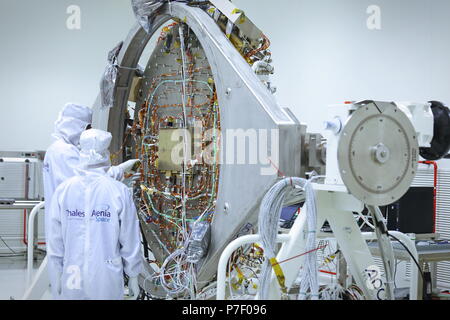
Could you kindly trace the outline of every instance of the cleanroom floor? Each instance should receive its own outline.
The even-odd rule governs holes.
[[[0,300],[20,300],[25,292],[26,286],[26,275],[27,271],[26,266],[27,266],[26,257],[19,257],[9,258],[2,257],[0,260]],[[42,298],[42,300],[51,300],[51,295],[48,289]],[[35,262],[34,269],[35,273],[43,259],[40,259]]]

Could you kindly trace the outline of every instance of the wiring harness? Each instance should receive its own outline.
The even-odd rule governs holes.
[[[276,239],[278,234],[280,217],[282,208],[286,194],[293,188],[298,187],[304,189],[306,196],[306,205],[308,232],[306,247],[307,252],[304,266],[300,272],[300,290],[299,299],[306,299],[309,289],[311,298],[315,300],[319,299],[318,271],[316,241],[317,217],[317,210],[315,194],[311,182],[305,179],[297,178],[285,178],[270,189],[264,198],[261,205],[259,216],[259,234],[261,235],[264,252],[266,258],[261,270],[259,295],[262,300],[268,299],[269,284],[271,279],[272,269],[274,269],[285,298],[287,298],[287,290],[284,283],[284,275],[280,274],[279,268],[279,264],[275,257]]]

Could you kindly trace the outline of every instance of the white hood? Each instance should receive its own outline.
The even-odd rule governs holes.
[[[95,129],[90,129],[82,133],[80,140],[80,155],[79,170],[87,172],[100,172],[104,173],[110,169],[111,165],[109,147],[112,140],[112,135],[108,132]]]
[[[80,139],[81,134],[85,131],[88,125],[92,123],[92,111],[90,108],[74,104],[67,104],[64,108],[60,113],[58,119],[55,123],[55,130],[53,136],[57,139],[61,139],[68,143],[73,145],[78,146]]]

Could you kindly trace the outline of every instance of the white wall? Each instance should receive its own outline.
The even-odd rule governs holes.
[[[125,37],[135,21],[129,0],[38,0],[0,0],[0,150],[45,150],[52,141],[53,124],[60,110],[66,102],[76,102],[91,106],[95,100],[99,90],[99,82],[107,60],[107,54],[119,41]],[[70,15],[66,13],[67,8],[74,4],[81,8],[81,30],[69,30],[66,26],[66,21]]]
[[[317,115],[322,115],[327,105],[345,101],[365,99],[427,101],[434,98],[450,103],[450,61],[448,57],[450,28],[450,0],[234,0],[270,38],[276,70],[274,81],[278,89],[277,97],[281,105],[290,107],[301,121],[308,123],[311,131],[322,131],[322,119]],[[68,101],[92,105],[98,92],[98,86],[106,61],[107,52],[126,36],[134,20],[129,0],[38,0],[0,0],[0,71],[0,150],[23,150],[46,149],[50,143],[53,124],[59,110]],[[72,4],[80,5],[82,12],[82,28],[78,32],[66,29],[66,8]],[[371,31],[366,26],[368,5],[377,4],[381,7],[382,30]]]
[[[271,39],[275,70],[274,82],[278,89],[277,99],[284,106],[290,107],[301,121],[307,123],[313,131],[322,131],[322,121],[318,115],[322,115],[327,105],[339,103],[350,100],[376,99],[383,100],[413,100],[421,102],[436,99],[450,103],[450,20],[448,16],[450,9],[450,0],[286,0],[282,1],[264,0],[234,0],[247,14]],[[367,8],[371,5],[378,5],[381,10],[381,30],[371,31],[367,28]]]

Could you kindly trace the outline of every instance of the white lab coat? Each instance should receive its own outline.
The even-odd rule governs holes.
[[[48,247],[49,268],[52,288],[57,288],[60,280],[62,294],[54,299],[73,300],[122,300],[124,296],[124,290],[123,271],[131,278],[137,277],[142,270],[139,223],[131,193],[125,185],[111,178],[105,174],[106,170],[100,168],[69,179],[58,187],[53,196],[50,208],[50,236]]]
[[[46,227],[50,224],[49,220],[50,216],[49,209],[53,194],[59,185],[68,179],[76,175],[76,168],[79,164],[80,152],[78,146],[81,134],[85,131],[86,127],[89,123],[74,118],[62,117],[56,122],[54,136],[56,140],[48,149],[44,161],[43,179],[44,187],[44,194],[46,203],[45,216],[45,230],[46,238],[48,238],[50,230]],[[111,167],[108,172],[108,175],[117,180],[122,180],[124,175],[123,170],[119,167]]]
[[[44,161],[43,180],[46,205],[45,212],[45,233],[47,237],[49,231],[47,227],[50,223],[49,216],[50,218],[49,209],[52,197],[57,187],[65,181],[75,175],[75,168],[79,160],[79,151],[77,147],[67,143],[63,139],[59,139],[53,143],[47,151]]]

